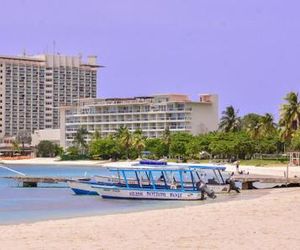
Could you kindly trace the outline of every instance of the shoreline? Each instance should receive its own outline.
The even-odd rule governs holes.
[[[109,211],[100,212],[98,213],[80,214],[74,215],[76,214],[65,216],[65,215],[54,217],[56,216],[51,216],[47,218],[31,219],[20,221],[13,221],[1,224],[0,222],[0,226],[9,226],[27,224],[32,224],[40,222],[53,221],[67,220],[71,219],[93,217],[100,217],[110,215],[128,214],[142,212],[161,210],[175,209],[180,208],[187,207],[202,206],[210,204],[230,202],[230,201],[255,199],[268,194],[268,189],[260,189],[258,190],[244,191],[238,194],[235,192],[220,194],[217,195],[217,199],[211,199],[207,197],[206,200],[198,201],[200,200],[184,201],[175,201],[177,200],[170,201],[162,200],[160,204],[151,204],[151,206],[139,206],[139,205],[135,208],[124,208],[123,210]],[[146,201],[150,203],[152,201]],[[101,197],[98,198],[101,199]]]
[[[213,202],[205,204],[175,208],[159,209],[135,212],[73,218],[69,219],[50,220],[31,223],[12,225],[0,225],[0,236],[1,246],[5,249],[28,249],[40,249],[46,247],[50,249],[86,249],[92,247],[98,249],[153,249],[156,245],[161,249],[180,249],[184,248],[193,249],[230,249],[239,247],[245,249],[266,249],[275,248],[294,249],[298,247],[300,242],[300,217],[298,213],[300,206],[300,188],[288,188],[286,189],[272,189],[265,194],[254,199],[231,200],[227,202]],[[160,237],[163,232],[165,237]]]
[[[24,165],[25,168],[28,165],[53,165],[72,166],[70,165],[79,166],[91,166],[95,167],[104,168],[108,166],[113,166],[117,165],[122,166],[134,161],[116,161],[116,162],[100,160],[89,160],[67,161],[61,161],[56,158],[30,158],[32,159],[14,160],[0,160],[0,164],[2,163],[5,165]],[[266,167],[258,166],[254,166],[240,165],[239,169],[252,174],[271,175],[280,176],[284,176],[287,169],[287,165],[277,166],[264,166]],[[289,176],[291,177],[296,176],[300,176],[300,167],[289,167]],[[226,171],[231,172],[236,172],[236,167],[232,164],[222,164],[226,167]],[[203,163],[201,164],[215,165],[211,163]]]
[[[31,159],[11,160],[0,160],[0,163],[2,163],[6,165],[40,165],[82,165],[97,166],[102,167],[101,163],[102,164],[110,163],[111,161],[90,160],[85,160],[67,161],[63,161],[59,160],[56,158],[31,158]]]

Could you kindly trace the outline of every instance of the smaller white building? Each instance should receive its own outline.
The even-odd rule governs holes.
[[[32,135],[32,141],[31,145],[33,146],[37,146],[42,140],[47,140],[57,144],[58,145],[60,145],[60,137],[61,139],[60,133],[60,129],[46,129],[42,130],[36,130]]]
[[[61,140],[61,146],[65,148],[70,146],[78,129],[82,127],[87,129],[91,134],[97,131],[103,136],[107,136],[114,133],[121,127],[127,127],[132,132],[138,129],[142,130],[143,134],[148,137],[160,137],[167,128],[172,132],[188,132],[194,135],[216,130],[218,126],[218,96],[210,94],[202,94],[197,101],[192,101],[186,95],[178,94],[162,94],[158,95],[128,98],[90,99],[80,100],[78,104],[66,106],[60,108]]]

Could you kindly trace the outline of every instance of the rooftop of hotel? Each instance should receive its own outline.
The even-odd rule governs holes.
[[[127,104],[125,105],[132,104],[137,104],[158,103],[192,103],[211,104],[214,102],[212,97],[214,96],[211,94],[201,94],[199,95],[199,99],[195,101],[190,99],[187,95],[181,94],[154,94],[156,95],[146,96],[127,97],[107,98],[89,98],[79,99],[79,105],[81,106],[104,105],[114,105]],[[78,106],[78,104],[73,104],[75,105],[64,106],[67,107]]]
[[[63,55],[62,55],[58,53],[54,54],[42,54],[30,55],[24,54],[16,56],[14,56],[0,55],[0,59],[9,60],[21,61],[28,62],[45,62],[51,58],[51,59],[56,60],[69,61],[74,60],[78,61],[79,65],[82,66],[99,67],[103,67],[105,66],[97,65],[96,62],[96,56],[87,56],[87,62],[83,62],[82,60],[82,56],[80,55],[71,56]]]
[[[39,58],[35,58],[31,56],[26,55],[16,56],[12,56],[0,55],[0,59],[11,60],[19,60],[28,61],[43,62],[44,60]]]

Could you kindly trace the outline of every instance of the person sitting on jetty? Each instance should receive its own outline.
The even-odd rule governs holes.
[[[239,168],[240,162],[241,161],[237,160],[232,164],[235,164],[236,169],[236,173],[240,174],[240,169]]]
[[[225,180],[226,184],[229,184],[228,194],[231,190],[234,190],[238,193],[240,193],[240,188],[237,187],[233,178],[234,174],[234,172],[232,172],[228,179]]]

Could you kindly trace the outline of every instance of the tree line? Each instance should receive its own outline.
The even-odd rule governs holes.
[[[206,157],[222,159],[248,159],[252,158],[254,154],[281,154],[288,150],[300,150],[300,103],[298,93],[290,92],[284,98],[285,101],[280,110],[280,121],[276,123],[272,114],[268,113],[262,115],[254,113],[250,113],[240,117],[237,109],[232,106],[228,106],[222,113],[218,130],[204,134],[195,135],[185,132],[172,132],[167,128],[164,132],[161,138],[146,138],[141,130],[130,132],[127,127],[121,127],[112,135],[105,137],[101,137],[99,132],[97,131],[91,135],[91,140],[87,143],[88,131],[84,128],[80,128],[77,132],[75,136],[71,147],[64,151],[56,149],[55,154],[60,154],[62,159],[134,159],[146,156],[152,159],[160,159],[164,157],[173,158],[180,158],[184,160],[191,159],[197,159],[201,157]]]

